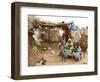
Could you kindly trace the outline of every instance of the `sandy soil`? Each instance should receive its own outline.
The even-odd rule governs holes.
[[[46,47],[52,48],[48,50],[43,50],[43,48],[39,48],[40,53],[44,58],[44,60],[45,58],[47,62],[46,65],[69,65],[80,64],[84,64],[84,62],[87,62],[88,58],[88,56],[86,52],[84,55],[86,57],[81,57],[83,58],[79,61],[76,61],[72,58],[67,58],[66,61],[62,61],[61,59],[62,58],[58,56],[59,54],[59,50],[57,46],[58,46],[58,45],[57,41],[56,43],[48,43],[50,44],[46,43],[44,44],[43,42],[42,46],[45,48]],[[37,63],[36,66],[40,66],[42,65]],[[53,51],[54,51],[54,53],[50,53]],[[83,56],[83,55],[82,54],[82,56]],[[32,61],[31,60],[31,62],[32,62]]]

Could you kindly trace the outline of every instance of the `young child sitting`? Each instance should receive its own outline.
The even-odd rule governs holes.
[[[75,42],[73,45],[73,56],[74,60],[79,61],[81,58],[81,49],[78,42]]]

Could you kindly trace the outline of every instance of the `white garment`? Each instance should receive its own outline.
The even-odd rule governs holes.
[[[65,32],[61,29],[59,29],[59,36],[62,37],[64,33]]]

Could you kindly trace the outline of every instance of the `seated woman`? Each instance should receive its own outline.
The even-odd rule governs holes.
[[[71,58],[72,54],[73,44],[71,40],[72,39],[68,39],[68,43],[67,41],[64,47],[65,56],[68,57],[70,56]]]
[[[74,60],[79,61],[81,58],[81,49],[78,42],[75,42],[73,45],[73,56]]]

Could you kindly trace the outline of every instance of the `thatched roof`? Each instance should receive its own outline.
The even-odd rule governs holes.
[[[45,24],[39,23],[40,26],[45,27],[58,27],[69,26],[67,25],[72,24],[70,23],[58,24]]]

